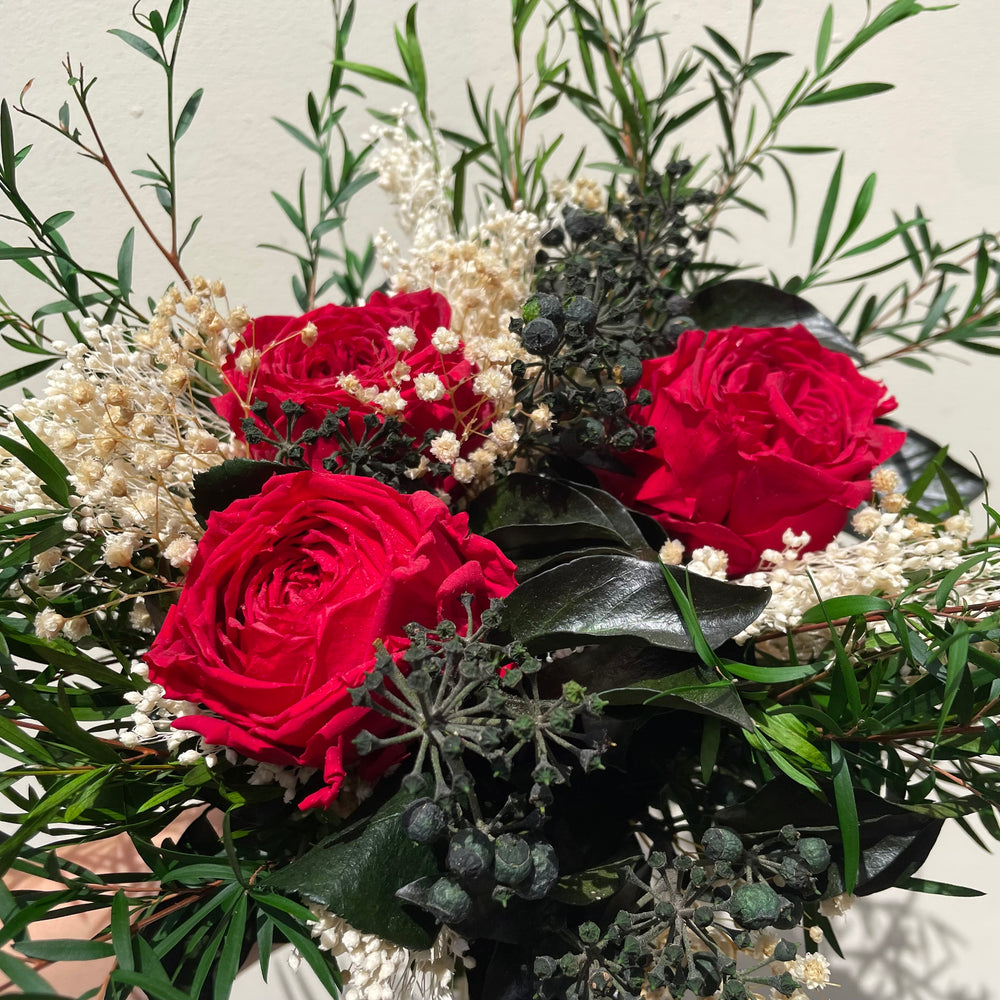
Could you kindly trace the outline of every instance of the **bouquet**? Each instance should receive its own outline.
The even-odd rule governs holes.
[[[34,387],[6,405],[0,444],[0,735],[6,755],[0,989],[53,997],[53,963],[83,960],[100,969],[73,996],[228,997],[238,970],[253,962],[267,979],[275,947],[288,942],[330,995],[355,1000],[402,998],[809,998],[829,983],[836,917],[857,897],[896,887],[955,896],[976,891],[918,876],[946,819],[1000,839],[996,769],[1000,691],[1000,516],[986,504],[986,535],[976,539],[969,508],[986,484],[930,437],[893,419],[892,368],[880,382],[867,366],[890,357],[925,366],[940,345],[997,354],[999,252],[992,233],[942,246],[919,210],[864,238],[875,175],[845,199],[843,155],[830,173],[805,269],[788,282],[741,264],[726,236],[732,212],[759,212],[753,182],[767,170],[785,177],[796,206],[795,170],[836,150],[784,142],[786,120],[890,88],[849,78],[856,53],[928,7],[892,0],[851,27],[831,5],[818,17],[815,53],[784,90],[770,72],[800,57],[756,48],[752,31],[768,5],[753,0],[739,41],[712,27],[689,52],[671,52],[651,2],[510,0],[510,89],[468,87],[468,117],[454,124],[434,113],[415,5],[395,31],[395,52],[372,65],[352,48],[355,3],[333,0],[333,56],[323,89],[307,94],[305,119],[276,123],[306,160],[296,193],[273,195],[295,238],[270,247],[291,260],[294,315],[251,313],[234,283],[196,274],[201,216],[187,216],[178,149],[194,140],[203,90],[180,91],[177,74],[197,4],[136,4],[129,27],[112,29],[137,67],[165,81],[164,146],[130,174],[103,142],[94,78],[67,55],[70,97],[54,116],[35,108],[28,88],[0,105],[1,259],[42,290],[38,308],[0,298],[5,343],[26,355],[1,381]],[[136,217],[109,269],[70,244],[72,214],[31,195],[24,177],[40,167],[23,133],[48,129],[97,164]],[[381,187],[386,227],[370,237],[350,229],[351,203]],[[403,99],[356,133],[345,116],[370,86]],[[146,239],[171,271],[170,283],[139,284],[136,247]],[[702,118],[718,124],[717,146],[690,150],[685,132]],[[842,299],[834,319],[811,304],[824,284]],[[563,112],[577,115],[554,139],[544,126]]]

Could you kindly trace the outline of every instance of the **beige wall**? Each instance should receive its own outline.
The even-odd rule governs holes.
[[[180,72],[180,100],[198,85],[207,87],[202,110],[180,148],[183,215],[206,214],[189,256],[189,269],[226,280],[233,297],[258,313],[293,310],[284,258],[255,247],[260,242],[288,243],[292,235],[267,191],[290,192],[297,181],[300,151],[269,119],[275,114],[301,122],[306,90],[322,86],[330,48],[328,4],[319,0],[215,0],[193,4]],[[851,64],[842,81],[885,80],[897,83],[896,91],[867,101],[803,111],[787,140],[838,145],[846,148],[845,199],[872,169],[881,180],[867,235],[889,225],[893,207],[905,213],[919,202],[944,243],[1000,225],[1000,122],[996,109],[1000,5],[990,0],[965,0],[953,11],[926,14],[892,30]],[[957,831],[945,836],[923,875],[992,889],[984,900],[947,900],[892,892],[857,907],[844,924],[843,942],[855,960],[835,968],[840,1000],[988,1000],[1000,865]],[[53,115],[67,93],[59,63],[67,51],[99,80],[92,97],[109,149],[124,171],[143,165],[143,152],[163,152],[158,116],[160,85],[153,68],[103,29],[126,24],[130,3],[86,0],[0,0],[0,94],[12,100],[31,77],[30,106]],[[933,376],[887,365],[878,372],[900,400],[900,418],[951,446],[954,457],[970,463],[972,451],[1000,485],[996,400],[1000,361],[948,351]],[[17,142],[37,144],[21,173],[24,192],[47,213],[73,207],[79,213],[65,233],[82,255],[113,271],[118,244],[132,221],[98,166],[80,161],[68,146],[15,116]],[[464,114],[464,80],[507,82],[510,66],[504,0],[422,0],[419,20],[436,108],[445,123]],[[780,181],[761,190],[773,212],[771,223],[743,220],[738,252],[746,261],[761,261],[784,277],[796,271],[807,252],[832,159],[806,177],[800,163],[801,204],[800,241],[789,248],[787,199]],[[767,0],[760,18],[759,48],[794,50],[801,61],[811,60],[823,4],[815,0]],[[677,41],[698,37],[703,21],[738,39],[748,3],[744,0],[661,5],[661,22]],[[392,20],[402,20],[408,4],[399,0],[361,0],[354,57],[392,65]],[[137,240],[136,283],[154,295],[170,277],[143,240]],[[28,311],[39,303],[36,291],[0,267],[0,295]],[[386,222],[385,206],[374,191],[358,205],[353,231],[363,234]],[[864,0],[835,0],[840,39],[864,15]],[[712,128],[699,128],[686,137],[694,155],[716,140]],[[818,296],[816,303],[834,312],[842,292]],[[389,106],[395,96],[372,86],[372,103]],[[164,218],[148,192],[141,193],[152,220]],[[356,135],[366,123],[360,111],[351,124]]]

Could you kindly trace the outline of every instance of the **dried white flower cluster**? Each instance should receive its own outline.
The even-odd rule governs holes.
[[[448,927],[442,927],[430,950],[414,952],[371,934],[362,933],[321,905],[310,902],[309,907],[316,919],[310,926],[312,936],[319,939],[319,947],[333,954],[343,974],[342,1000],[456,1000],[455,970],[459,962],[466,963],[464,957],[468,943]]]
[[[516,358],[525,356],[519,340],[509,332],[509,319],[530,295],[534,259],[539,243],[540,220],[526,211],[502,212],[491,209],[488,218],[464,240],[450,235],[423,246],[414,245],[409,260],[404,260],[398,245],[382,232],[377,239],[383,263],[395,293],[431,288],[446,297],[452,309],[451,328],[463,341],[466,357],[485,372],[493,366],[506,366]]]
[[[549,203],[546,211],[555,218],[562,208],[577,208],[593,212],[603,212],[607,205],[607,189],[591,177],[577,176],[571,180],[557,179],[549,185]]]
[[[149,328],[132,332],[119,325],[99,325],[91,318],[81,322],[82,343],[54,345],[64,353],[64,362],[48,375],[44,393],[10,408],[48,446],[69,471],[72,511],[65,524],[68,532],[104,537],[103,561],[111,567],[129,567],[137,550],[152,541],[176,569],[187,569],[201,531],[188,498],[195,474],[224,460],[220,438],[226,428],[210,409],[196,402],[202,378],[195,365],[201,361],[218,368],[229,349],[230,337],[247,322],[245,310],[235,309],[225,317],[216,309],[216,297],[226,293],[223,285],[196,278],[188,295],[171,288],[158,305]],[[0,459],[0,503],[13,509],[52,508],[54,503],[42,493],[40,481],[11,456]],[[15,427],[6,432],[18,438]]]
[[[440,146],[436,134],[427,134],[411,106],[397,110],[395,126],[376,126],[368,137],[377,144],[373,158],[381,186],[389,193],[410,244],[407,258],[396,241],[382,230],[375,241],[394,292],[401,293],[430,288],[446,297],[451,308],[451,330],[438,330],[432,343],[444,355],[463,345],[465,358],[477,369],[471,387],[499,416],[474,450],[467,450],[469,420],[436,436],[429,449],[434,460],[450,464],[454,478],[462,484],[489,484],[497,458],[511,454],[518,439],[514,423],[504,416],[513,407],[511,361],[526,356],[518,338],[509,331],[509,319],[530,295],[534,262],[539,243],[540,221],[524,210],[509,212],[490,207],[486,220],[463,240],[454,232],[446,186],[448,177],[436,164],[434,150]],[[434,373],[416,373],[412,376],[420,398],[433,400],[440,389]],[[409,475],[422,476],[427,461]],[[541,423],[552,415],[538,414]]]
[[[198,707],[191,702],[166,698],[164,689],[160,684],[148,684],[142,692],[128,692],[124,699],[136,709],[128,718],[133,728],[119,733],[118,740],[127,747],[137,747],[144,743],[166,740],[168,752],[175,753],[182,744],[193,738],[198,737],[196,733],[172,727],[173,720],[180,716],[198,713]],[[181,753],[178,758],[181,763],[197,763],[204,755],[196,750],[188,750]],[[141,663],[133,665],[132,672],[148,682],[148,667]]]
[[[909,575],[922,570],[938,571],[956,568],[966,557],[965,546],[973,525],[968,513],[959,514],[936,526],[904,515],[867,508],[878,520],[877,526],[865,523],[871,530],[868,539],[844,547],[833,541],[824,550],[802,553],[809,536],[785,532],[783,551],[767,550],[762,556],[768,568],[745,576],[736,582],[756,587],[771,586],[772,599],[759,619],[736,638],[740,641],[770,630],[785,630],[797,624],[805,611],[820,601],[840,596],[877,593],[890,597],[901,593],[909,583]],[[993,599],[1000,588],[998,574],[979,574],[980,567],[974,567],[954,585],[955,601],[971,603]]]
[[[452,234],[451,215],[446,188],[450,178],[449,171],[442,169],[436,161],[434,150],[442,147],[443,139],[436,131],[423,140],[418,137],[425,129],[419,119],[416,108],[408,103],[392,111],[396,124],[374,124],[362,138],[375,146],[370,161],[379,176],[379,185],[388,195],[397,212],[399,223],[415,248],[425,247]]]

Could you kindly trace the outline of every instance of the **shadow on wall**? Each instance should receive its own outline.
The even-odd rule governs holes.
[[[840,986],[833,1000],[994,1000],[988,983],[968,981],[979,978],[974,964],[969,961],[968,946],[960,926],[929,915],[934,897],[916,893],[901,893],[891,900],[874,898],[859,900],[843,919],[834,920],[834,930],[847,959],[838,959],[827,946],[824,950],[831,957],[831,980]]]

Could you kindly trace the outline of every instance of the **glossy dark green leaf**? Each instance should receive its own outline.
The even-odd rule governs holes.
[[[936,840],[944,821],[886,800],[862,789],[854,788],[860,856],[855,894],[868,895],[899,884],[914,873],[927,858]],[[811,835],[823,837],[842,857],[843,841],[836,810],[831,803],[788,781],[779,780],[768,783],[742,803],[720,810],[715,816],[715,823],[731,827],[743,835],[759,839],[777,834],[782,824],[789,823],[801,830],[808,828]],[[829,799],[833,797],[832,787],[827,786]],[[833,887],[831,891],[841,891],[842,885]]]
[[[725,720],[747,730],[753,729],[754,724],[731,681],[720,678],[705,678],[705,671],[698,668],[692,668],[651,680],[642,680],[628,686],[605,690],[595,687],[594,691],[612,705],[642,705],[675,708],[694,712]]]
[[[625,507],[603,491],[537,475],[515,474],[501,481],[479,496],[470,508],[470,529],[494,542],[516,563],[534,568],[536,562],[556,555],[599,547],[621,548],[654,556]]]
[[[700,290],[693,298],[688,314],[698,329],[709,330],[733,327],[786,327],[801,323],[824,347],[845,354],[857,361],[863,360],[862,356],[835,324],[804,299],[769,285],[745,279],[734,279]]]
[[[257,495],[272,476],[299,471],[295,468],[275,463],[243,459],[230,459],[195,476],[192,504],[197,516],[204,524],[212,511],[223,510],[236,500]]]
[[[691,651],[695,648],[667,585],[660,565],[628,555],[585,555],[545,571],[524,582],[505,600],[504,630],[537,651],[630,638],[673,650]],[[692,575],[690,579],[692,601],[705,638],[714,649],[753,622],[767,604],[770,591],[731,584]],[[682,587],[687,586],[687,573],[675,567],[667,567]]]
[[[433,934],[411,917],[396,895],[398,890],[414,881],[437,873],[437,865],[429,848],[410,841],[403,832],[399,818],[409,798],[402,793],[398,793],[362,824],[360,834],[348,841],[338,835],[322,843],[262,882],[266,887],[288,895],[299,895],[324,905],[360,931],[374,934],[415,950],[428,948],[433,940]]]

